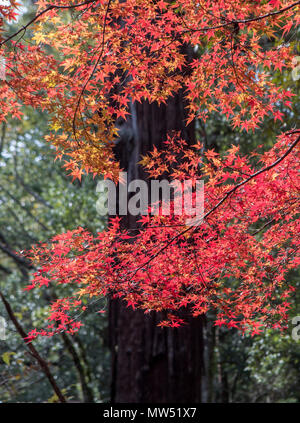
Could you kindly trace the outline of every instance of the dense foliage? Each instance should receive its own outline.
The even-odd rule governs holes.
[[[30,186],[33,176],[31,168],[26,179],[19,178],[18,155],[12,153],[15,178],[23,181],[22,189],[35,198],[37,205],[34,214],[24,200],[13,194],[24,213],[24,221],[29,218],[34,235],[21,225],[26,242],[20,243],[20,234],[12,233],[12,246],[25,248],[33,241],[43,241],[32,248],[29,255],[35,269],[26,289],[37,287],[56,292],[59,298],[52,303],[48,327],[31,330],[29,339],[34,340],[38,334],[75,333],[82,324],[77,317],[88,309],[90,298],[121,297],[133,308],[141,308],[147,313],[162,311],[166,315],[160,326],[176,326],[185,324],[177,313],[186,308],[195,316],[205,313],[211,317],[215,330],[222,335],[223,327],[238,329],[247,334],[262,334],[265,328],[283,329],[287,326],[288,312],[294,305],[296,278],[293,273],[299,264],[299,131],[297,123],[296,85],[289,76],[295,64],[295,45],[293,37],[299,22],[299,2],[281,0],[189,1],[88,0],[77,4],[62,0],[56,2],[39,0],[37,13],[23,28],[5,34],[5,21],[15,19],[18,5],[13,0],[9,7],[1,6],[1,48],[5,58],[6,76],[0,83],[0,121],[5,122],[9,117],[21,118],[24,104],[49,114],[49,130],[44,138],[55,147],[56,158],[64,160],[64,167],[79,185],[84,173],[101,174],[116,181],[120,170],[113,151],[118,132],[116,123],[130,117],[134,102],[164,103],[177,92],[184,91],[188,116],[186,125],[196,120],[198,140],[194,146],[188,146],[180,133],[170,133],[162,151],[152,150],[141,162],[151,179],[165,175],[179,181],[205,179],[205,209],[201,224],[186,226],[187,215],[142,216],[140,230],[133,234],[120,228],[120,218],[113,219],[107,230],[96,233],[97,227],[84,229],[90,220],[88,212],[82,212],[77,192],[70,201],[74,204],[70,216],[60,215],[62,204],[54,205],[55,213],[45,209],[41,218],[35,214],[45,202],[52,204],[51,191],[57,202],[74,191],[70,187],[59,196],[53,177],[65,182],[56,164],[49,167],[50,179],[45,184],[50,198],[40,197],[41,184],[35,179],[35,187]],[[252,376],[250,385],[269,383],[267,364],[257,377],[254,368],[264,350],[246,337],[248,344],[235,349],[237,356],[246,352],[247,369]],[[225,340],[222,346],[213,347],[224,373],[232,372],[227,360],[232,345]],[[237,389],[236,400],[244,400],[248,396],[238,384],[244,378],[238,373],[235,379],[227,382]],[[274,400],[280,400],[283,390],[292,402],[297,396],[280,385]],[[284,361],[278,375],[287,369],[295,382],[294,368]],[[272,351],[274,336],[268,329],[265,336],[270,340],[265,350]],[[254,400],[269,397],[263,389]],[[37,239],[35,234],[42,229],[44,234]]]

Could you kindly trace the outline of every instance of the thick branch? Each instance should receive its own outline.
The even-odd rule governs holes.
[[[10,257],[19,265],[24,266],[29,269],[32,269],[33,267],[29,260],[26,259],[22,257],[15,253],[11,247],[8,244],[5,238],[1,232],[0,233],[0,250],[1,250]]]

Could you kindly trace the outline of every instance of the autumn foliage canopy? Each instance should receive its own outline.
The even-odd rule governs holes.
[[[0,45],[6,64],[6,78],[0,81],[0,121],[10,116],[20,118],[22,104],[46,111],[50,117],[49,132],[46,139],[55,146],[58,159],[62,159],[69,174],[80,180],[84,173],[103,174],[105,178],[117,179],[120,170],[112,149],[117,135],[116,120],[130,115],[131,105],[135,102],[166,103],[169,97],[182,90],[187,104],[187,125],[196,118],[205,122],[212,112],[222,114],[246,139],[248,132],[259,128],[266,117],[284,121],[282,107],[291,108],[294,93],[275,84],[272,73],[293,69],[294,48],[283,39],[299,24],[299,1],[263,0],[176,0],[172,1],[134,0],[88,0],[76,4],[68,0],[47,1],[39,0],[35,19],[9,37],[2,26]],[[81,299],[108,295],[124,299],[132,308],[141,308],[147,313],[159,311],[165,316],[159,325],[175,327],[183,323],[180,312],[188,309],[195,317],[212,309],[216,312],[216,325],[223,325],[258,334],[266,327],[281,328],[286,324],[293,287],[286,279],[287,273],[299,265],[299,140],[300,130],[288,127],[285,133],[274,134],[274,146],[264,154],[258,150],[247,156],[240,154],[238,146],[232,146],[225,154],[203,149],[202,140],[190,147],[179,133],[169,133],[162,151],[153,150],[141,161],[150,178],[158,178],[163,174],[181,181],[202,178],[205,182],[205,209],[202,223],[196,226],[185,226],[186,216],[141,216],[141,230],[132,233],[122,229],[119,218],[114,218],[106,231],[93,235],[81,228],[56,236],[46,243],[33,247],[29,254],[38,269],[27,289],[55,284],[66,284],[73,287],[73,295],[52,303],[48,326],[44,329],[31,331],[30,340],[39,334],[50,335],[62,330],[72,333],[82,325],[75,316],[86,308]],[[18,5],[12,0],[10,7],[0,6],[3,26],[7,20],[14,19]]]

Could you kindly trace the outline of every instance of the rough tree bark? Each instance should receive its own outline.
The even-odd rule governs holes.
[[[203,321],[201,317],[196,319],[188,318],[188,324],[178,329],[156,327],[161,317],[156,314],[146,315],[140,311],[133,311],[118,301],[112,301],[110,305],[109,325],[110,343],[112,354],[112,378],[111,401],[116,403],[123,402],[152,402],[199,402],[203,400],[202,388],[203,372]],[[166,134],[172,130],[181,131],[184,138],[193,145],[194,141],[194,126],[185,127],[185,116],[183,94],[179,93],[168,101],[167,105],[150,104],[146,102],[131,105],[131,117],[120,126],[120,138],[116,148],[116,156],[119,160],[123,169],[128,172],[128,183],[132,180],[137,178],[147,180],[143,171],[137,163],[154,145],[159,149],[166,138]],[[128,229],[137,227],[136,218],[129,215],[124,217],[122,223]]]

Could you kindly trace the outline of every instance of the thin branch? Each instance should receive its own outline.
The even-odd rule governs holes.
[[[267,14],[252,18],[239,20],[232,20],[226,23],[210,27],[206,27],[198,29],[189,29],[183,32],[191,32],[189,31],[199,32],[213,30],[219,29],[236,24],[245,24],[265,19],[269,17],[275,16],[283,13],[299,5],[300,1],[298,0],[298,1],[293,3],[286,7],[277,11],[268,13]]]
[[[21,202],[15,197],[11,194],[11,192],[7,190],[0,184],[0,190],[2,189],[8,196],[26,212],[28,216],[29,216],[44,229],[44,230],[49,231],[49,228],[36,217],[26,208],[28,207],[23,206]]]
[[[235,20],[231,22],[233,23],[247,23],[264,19],[268,17],[277,15],[285,12],[292,8],[293,8],[300,4],[300,1],[297,1],[289,5],[284,8],[277,11],[268,13],[255,18],[248,19],[242,20]]]
[[[30,262],[30,261],[20,256],[16,253],[13,250],[9,245],[6,240],[2,233],[0,231],[0,250],[1,250],[14,260],[17,264],[25,267],[28,269],[32,269],[33,267]]]
[[[70,338],[65,332],[61,332],[61,336],[65,346],[70,355],[71,356],[76,369],[77,370],[80,381],[81,389],[83,397],[83,401],[86,403],[92,403],[94,402],[93,393],[86,380],[84,368],[83,367],[79,356],[74,345],[72,340]]]
[[[15,315],[8,301],[0,290],[0,296],[8,314],[17,331],[23,339],[24,342],[30,351],[31,355],[36,359],[42,371],[43,371],[52,387],[60,402],[65,403],[67,402],[65,397],[57,385],[48,365],[44,359],[40,355],[36,349],[32,344],[33,343],[28,343],[27,339],[27,335]]]
[[[226,23],[211,27],[207,27],[195,30],[194,31],[205,31],[218,29],[226,27],[233,24],[237,24],[241,23],[244,24],[260,20],[281,14],[299,5],[300,4],[300,0],[289,5],[284,8],[277,11],[268,13],[254,18],[239,20],[233,20]],[[86,5],[95,2],[95,0],[88,0],[78,4],[66,6],[55,5],[51,5],[46,8],[39,13],[30,21],[16,32],[9,37],[4,40],[0,43],[0,47],[9,41],[14,38],[20,33],[25,30],[40,17],[49,11],[55,9],[69,9],[78,7]],[[192,29],[190,29],[186,31],[192,31]]]
[[[64,344],[67,350],[72,358],[73,362],[78,374],[80,382],[83,399],[83,402],[88,403],[93,403],[94,401],[93,392],[88,383],[85,370],[73,341],[71,337],[68,336],[68,334],[62,331],[60,334]],[[51,290],[51,297],[47,296],[47,300],[53,300],[57,302],[58,298],[53,290]]]
[[[49,11],[55,9],[70,9],[86,5],[95,2],[95,0],[87,0],[87,1],[80,3],[72,5],[67,6],[57,5],[51,5],[46,8],[39,13],[25,25],[16,32],[9,37],[5,39],[0,43],[0,47],[9,41],[14,38],[20,33],[23,31],[26,31],[27,28],[38,19],[43,15]]]
[[[50,204],[45,200],[37,193],[28,186],[20,176],[17,170],[17,159],[15,155],[14,154],[13,160],[14,158],[14,169],[16,180],[22,185],[25,190],[26,191],[36,199],[36,201],[40,203],[49,208],[53,209],[52,205]]]
[[[7,274],[11,274],[12,272],[10,269],[0,264],[0,271],[1,271]]]
[[[101,50],[91,73],[84,84],[81,90],[76,106],[74,113],[72,127],[73,125],[73,134],[76,140],[76,116],[80,106],[81,100],[82,97],[87,86],[89,82],[93,76],[100,61],[102,57],[104,51],[105,43],[105,34],[107,19],[110,7],[112,0],[109,0],[107,6],[104,18],[103,30],[102,35]]]
[[[300,140],[300,135],[296,139],[287,150],[284,154],[271,164],[263,168],[251,175],[246,179],[242,181],[227,192],[223,198],[212,208],[203,216],[201,220],[205,219],[209,216],[225,202],[234,192],[254,178],[263,173],[271,169],[276,166],[289,155],[292,150],[296,147]],[[147,262],[137,268],[134,272],[135,275],[140,269],[146,266],[152,261],[160,254],[164,251],[176,240],[185,234],[193,229],[193,234],[199,230],[200,223],[194,228],[192,225],[172,238],[158,251],[149,258]],[[289,133],[285,135],[299,133],[300,130],[296,130]]]
[[[7,208],[9,212],[15,220],[16,222],[19,226],[18,226],[23,234],[29,239],[31,243],[37,243],[38,241],[38,239],[30,235],[25,228],[25,224],[14,211],[10,206],[7,206]]]

